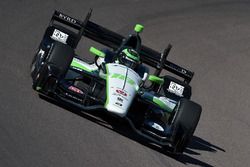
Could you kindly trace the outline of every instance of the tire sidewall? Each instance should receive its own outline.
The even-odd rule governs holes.
[[[178,103],[175,109],[175,112],[176,114],[173,121],[173,138],[174,152],[179,153],[177,152],[182,153],[188,144],[191,139],[196,128],[200,117],[201,112],[201,108],[198,104],[191,101],[187,99],[181,99]]]

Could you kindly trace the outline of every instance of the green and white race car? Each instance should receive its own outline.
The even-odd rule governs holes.
[[[171,48],[171,44],[166,48],[162,54],[141,44],[141,39],[139,35],[143,31],[143,26],[139,24],[136,25],[133,33],[126,38],[93,22],[90,21],[91,11],[87,15],[85,20],[81,21],[57,11],[55,11],[37,51],[31,65],[31,74],[33,81],[33,89],[42,95],[63,103],[80,108],[82,112],[87,111],[103,110],[103,111],[127,121],[138,134],[149,141],[154,143],[165,149],[171,150],[174,153],[182,153],[190,140],[197,126],[202,110],[200,105],[190,100],[191,94],[191,86],[189,85],[194,73],[167,60],[167,56]],[[94,47],[90,47],[90,51],[94,56],[94,62],[90,63],[82,59],[75,54],[75,50],[82,36],[86,37],[107,46],[107,48],[100,50]],[[183,78],[183,81],[168,75],[161,75],[162,70],[166,70],[171,73]],[[151,74],[148,66],[152,66],[154,70]]]

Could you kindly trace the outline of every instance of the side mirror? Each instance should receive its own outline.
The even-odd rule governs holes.
[[[150,81],[154,83],[156,83],[160,85],[164,83],[164,79],[156,76],[154,75],[149,75],[149,79],[148,77],[149,81]]]
[[[105,53],[99,50],[94,47],[90,47],[89,51],[91,51],[89,52],[97,56],[104,58],[106,56]]]
[[[142,32],[144,28],[145,27],[139,24],[136,24],[136,25],[134,29],[135,32],[138,33]]]

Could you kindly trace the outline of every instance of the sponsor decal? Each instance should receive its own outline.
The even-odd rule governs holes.
[[[123,101],[124,100],[120,97],[117,97],[117,101],[118,101],[122,103]]]
[[[127,101],[128,101],[128,98],[127,98],[121,94],[117,93],[118,92],[114,92],[113,91],[112,96],[115,96],[121,98],[124,102],[124,100]],[[129,94],[129,96],[130,96],[130,95]],[[119,100],[118,99],[118,101],[119,101]]]
[[[73,86],[69,86],[68,89],[76,93],[80,94],[84,94],[83,91],[78,88],[77,88]]]
[[[169,86],[168,91],[175,94],[179,96],[182,96],[183,95],[184,87],[184,86],[178,84],[172,81],[171,81]]]
[[[127,95],[127,93],[122,90],[117,89],[116,91],[117,93],[122,95],[126,97]]]
[[[65,95],[78,101],[82,102],[83,100],[76,97],[68,93],[65,93]]]
[[[54,30],[54,31],[51,37],[51,38],[55,40],[63,43],[66,44],[66,42],[68,38],[68,34],[65,33],[59,30],[55,29]]]
[[[60,13],[59,16],[61,18],[65,20],[74,24],[76,23],[76,20],[68,16],[64,15]]]
[[[118,102],[114,103],[120,107],[124,106],[120,103]]]
[[[188,72],[184,69],[182,69],[181,72],[185,74]]]
[[[38,53],[39,56],[40,54],[43,58],[43,56],[45,52],[44,50],[40,49]]]
[[[158,130],[163,132],[164,131],[163,127],[156,123],[154,123],[153,122],[152,127]]]

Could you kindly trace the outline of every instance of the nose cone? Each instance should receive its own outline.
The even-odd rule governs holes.
[[[127,113],[127,111],[122,109],[122,108],[117,107],[119,106],[111,105],[107,105],[106,108],[109,112],[114,114],[120,117],[125,117]],[[119,105],[118,103],[117,105]]]

